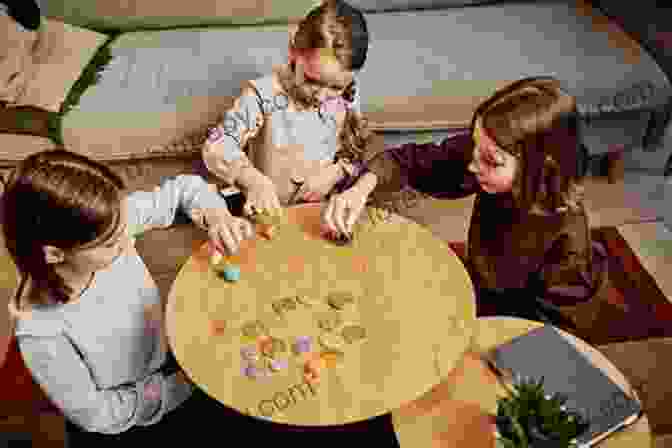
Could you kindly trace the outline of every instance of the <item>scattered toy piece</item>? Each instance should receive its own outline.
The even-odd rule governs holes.
[[[330,293],[327,297],[327,301],[330,306],[338,310],[343,310],[347,306],[353,304],[355,300],[354,296],[351,292],[345,291],[338,291]]]
[[[241,329],[244,336],[255,339],[264,334],[266,330],[265,325],[259,319],[254,321],[249,321],[244,324]]]
[[[322,346],[328,349],[333,350],[339,350],[343,347],[344,343],[343,337],[337,333],[326,332],[328,333],[322,333],[319,337],[319,341]]]
[[[226,321],[222,320],[214,320],[211,322],[211,326],[212,334],[216,336],[220,335],[224,333],[227,327],[227,325]]]
[[[296,338],[292,348],[294,353],[297,355],[304,353],[310,352],[311,346],[312,341],[310,336],[301,336]]]
[[[241,357],[246,360],[251,361],[258,361],[260,357],[259,353],[256,347],[252,345],[249,345],[242,348],[241,349]]]
[[[321,352],[320,356],[324,363],[325,367],[330,368],[336,367],[338,364],[344,360],[344,353],[339,350],[329,350]]]
[[[282,340],[275,338],[269,337],[260,342],[261,351],[266,357],[270,358],[274,358],[276,354],[280,352],[286,346]]]
[[[367,334],[365,328],[359,325],[350,325],[343,328],[341,333],[345,341],[349,344],[356,342],[362,339],[366,338]]]
[[[264,238],[268,240],[272,240],[275,234],[275,226],[271,224],[261,224],[259,228],[259,232]]]
[[[282,360],[268,359],[267,364],[268,368],[272,371],[277,372],[281,370],[285,369],[288,367],[288,363],[286,360]]]
[[[334,311],[330,311],[319,314],[318,319],[318,327],[323,330],[328,332],[334,330],[340,326],[343,322],[342,318],[338,312]]]
[[[320,381],[321,371],[324,366],[324,361],[319,358],[315,358],[307,361],[304,365],[304,376],[305,380],[311,383],[316,383]]]
[[[237,266],[232,265],[228,265],[223,269],[222,274],[225,280],[232,282],[236,282],[240,280],[240,268]]]

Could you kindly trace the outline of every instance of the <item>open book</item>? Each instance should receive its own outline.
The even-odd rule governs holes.
[[[495,348],[485,356],[493,366],[502,376],[509,377],[515,375],[531,378],[537,381],[543,377],[543,387],[546,394],[558,393],[567,397],[566,407],[570,410],[577,411],[589,419],[590,427],[576,438],[576,447],[591,447],[615,432],[636,422],[642,412],[641,405],[636,399],[631,398],[601,370],[595,366],[553,327],[549,325],[545,325]]]

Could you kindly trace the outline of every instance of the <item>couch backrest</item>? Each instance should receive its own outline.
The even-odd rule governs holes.
[[[158,3],[154,0],[137,0],[94,2],[61,0],[59,1],[44,1],[43,9],[46,16],[64,21],[69,24],[97,29],[119,29],[124,31],[142,28],[169,28],[179,26],[191,27],[209,25],[240,25],[270,22],[279,23],[287,23],[296,22],[315,6],[320,3],[319,0],[261,0],[252,2],[245,0],[199,0],[164,2]],[[414,9],[432,9],[450,7],[461,7],[506,1],[511,0],[349,0],[350,4],[368,13],[373,13],[392,10],[399,11]]]

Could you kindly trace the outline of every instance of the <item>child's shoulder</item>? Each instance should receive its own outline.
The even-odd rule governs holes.
[[[63,333],[65,329],[65,325],[58,306],[54,305],[46,306],[37,306],[33,305],[29,307],[22,307],[21,310],[11,311],[15,318],[15,328],[14,332],[16,337],[27,336],[56,336]]]
[[[8,305],[9,312],[15,321],[15,334],[18,336],[52,336],[61,333],[64,328],[63,320],[60,311],[60,307],[55,303],[49,303],[45,298],[45,294],[41,294],[34,289],[29,283],[18,301],[12,299]]]
[[[264,102],[270,102],[275,104],[291,102],[290,97],[287,92],[284,81],[288,67],[281,65],[273,66],[273,70],[268,74],[259,78],[246,80],[241,83],[241,95],[252,94],[258,97],[259,101]]]

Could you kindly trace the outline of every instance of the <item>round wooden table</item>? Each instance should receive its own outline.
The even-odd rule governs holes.
[[[401,448],[412,447],[441,447],[464,446],[490,448],[494,446],[494,424],[491,417],[496,414],[498,397],[506,394],[505,390],[487,370],[477,357],[467,355],[443,382],[413,402],[393,412],[393,423]],[[513,317],[486,317],[478,319],[470,353],[486,352],[544,324]],[[644,414],[637,422],[620,432],[612,434],[599,445],[606,448],[650,447],[652,443],[651,432],[647,418]],[[627,380],[605,356],[583,341],[559,329],[564,337],[584,354],[630,396],[634,393]]]
[[[368,217],[359,221],[352,246],[338,246],[321,235],[320,204],[305,204],[286,209],[272,239],[256,238],[244,241],[238,254],[229,260],[240,267],[241,278],[232,284],[219,277],[209,264],[207,243],[200,244],[178,274],[170,293],[166,313],[167,334],[177,361],[192,380],[210,396],[238,411],[274,422],[302,426],[342,425],[380,416],[426,392],[448,372],[470,344],[475,320],[475,303],[472,285],[464,266],[448,245],[435,237],[425,228],[397,215],[375,225]],[[284,342],[285,350],[279,348],[274,357],[282,369],[252,380],[240,371],[246,364],[240,350],[254,345],[254,339],[243,334],[255,322],[259,331]],[[309,354],[295,354],[292,349],[297,337],[312,337],[311,349],[315,356],[327,351],[328,366],[322,370],[319,384],[304,379],[303,365]],[[327,300],[332,293],[350,293],[355,302],[341,310],[333,309]],[[341,330],[358,326],[366,331],[365,338],[357,340],[343,338]],[[322,337],[331,348],[324,349],[319,342]]]

